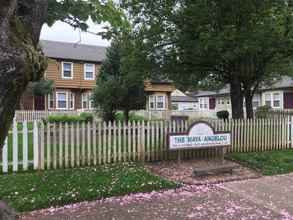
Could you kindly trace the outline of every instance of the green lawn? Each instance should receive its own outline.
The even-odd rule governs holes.
[[[181,185],[152,175],[146,171],[144,165],[137,162],[132,162],[128,163],[112,164],[76,168],[72,169],[65,169],[41,172],[29,172],[18,174],[8,174],[0,175],[0,197],[10,200],[14,207],[18,211],[27,211],[64,205],[85,201],[89,201],[109,197],[136,193],[139,192],[151,192],[152,190],[173,189],[181,187]]]
[[[227,156],[232,157],[237,160],[242,162],[243,163],[251,165],[259,169],[265,175],[271,175],[289,173],[293,172],[293,150],[292,148],[290,149],[283,150],[267,151],[256,152],[242,153],[235,153],[227,154]]]

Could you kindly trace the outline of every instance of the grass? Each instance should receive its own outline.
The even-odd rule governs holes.
[[[239,153],[235,153],[227,154],[227,156],[231,157],[243,163],[251,165],[261,170],[262,174],[267,175],[272,175],[289,173],[293,172],[293,149],[287,149],[285,150],[265,151],[259,152]]]
[[[154,190],[174,189],[182,186],[171,181],[164,180],[151,174],[146,171],[144,165],[137,162],[129,162],[131,163],[111,164],[94,166],[70,169],[66,169],[50,171],[18,174],[10,174],[0,175],[0,197],[10,200],[14,207],[18,211],[28,211],[56,206],[60,206],[83,201],[89,201],[109,197],[136,193],[139,192],[150,192]]]

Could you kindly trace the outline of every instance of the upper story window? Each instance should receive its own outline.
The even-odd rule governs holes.
[[[62,78],[68,78],[72,79],[73,77],[73,63],[69,62],[62,62]]]
[[[157,95],[157,109],[164,109],[164,95]]]
[[[57,93],[57,109],[67,109],[67,93]]]
[[[154,95],[150,95],[149,98],[149,109],[154,109]]]
[[[94,79],[94,64],[85,64],[85,79],[95,80]]]

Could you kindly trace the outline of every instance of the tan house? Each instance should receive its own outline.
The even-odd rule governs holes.
[[[54,78],[56,90],[52,94],[45,95],[44,99],[39,99],[31,100],[32,104],[27,106],[32,106],[28,110],[61,109],[91,109],[93,108],[91,100],[89,100],[89,96],[96,85],[96,75],[101,64],[102,64],[102,60],[106,58],[106,51],[105,47],[89,45],[59,42],[54,41],[40,40],[43,44],[43,50],[46,57],[57,60],[58,66],[54,63],[49,63],[45,75],[48,78]],[[146,90],[147,100],[147,109],[171,109],[171,93],[173,90],[172,82],[168,81],[162,81],[158,82],[148,81]]]
[[[184,107],[192,107],[197,108],[198,106],[197,102],[198,102],[197,98],[193,98],[189,96],[188,96],[184,93],[177,89],[171,93],[172,109],[176,110],[177,109]]]
[[[269,105],[274,109],[293,109],[293,81],[289,76],[285,76],[281,82],[275,84],[273,88],[262,87],[254,93],[253,98],[253,107],[255,110],[258,106]],[[220,93],[212,92],[202,92],[196,95],[198,99],[198,106],[200,110],[210,109],[223,110],[231,110],[230,88],[231,87],[227,86],[218,92]],[[243,106],[245,109],[245,98],[243,101]]]

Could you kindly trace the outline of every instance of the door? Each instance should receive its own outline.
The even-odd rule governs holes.
[[[215,109],[215,98],[210,98],[209,101],[209,109]]]
[[[283,94],[284,103],[284,109],[293,109],[293,92],[285,92],[283,93],[284,95]]]
[[[34,110],[45,110],[45,101],[44,94],[41,98],[40,95],[38,95],[38,98],[34,98]]]

